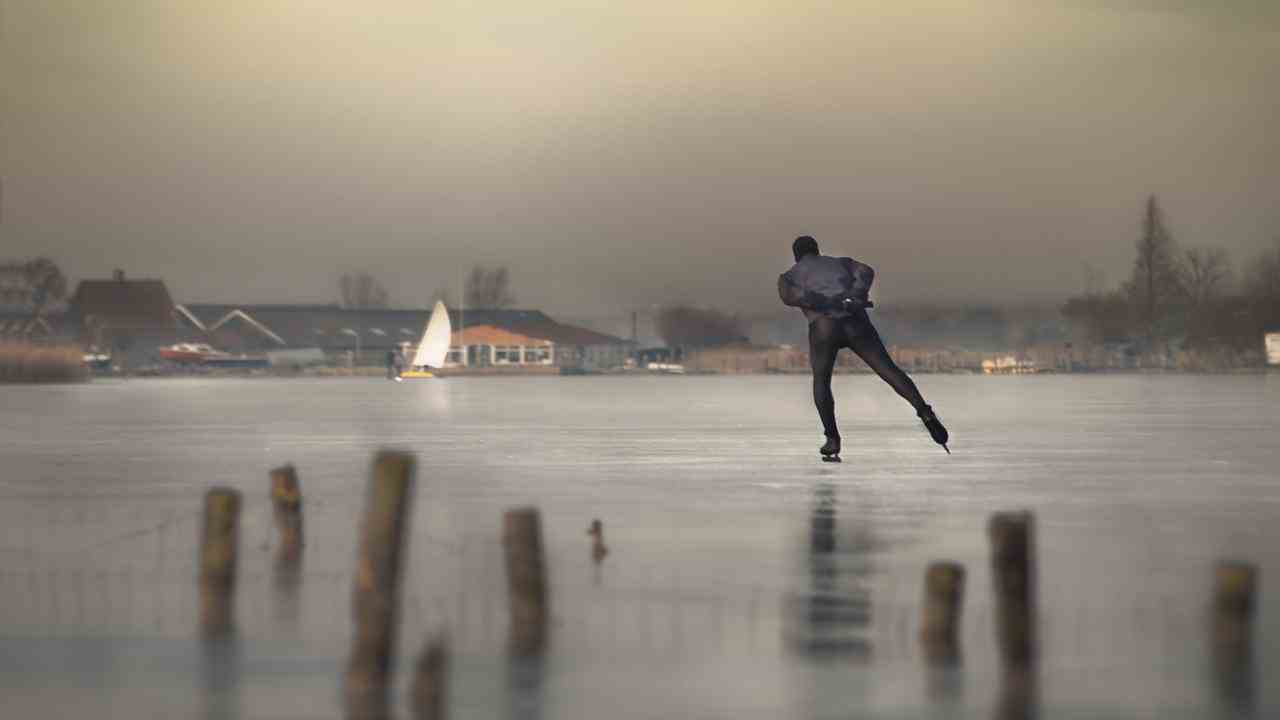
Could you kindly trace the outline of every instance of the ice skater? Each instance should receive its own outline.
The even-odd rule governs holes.
[[[846,257],[821,256],[816,239],[803,235],[794,241],[792,247],[795,264],[778,278],[778,291],[783,304],[801,309],[809,323],[809,345],[814,399],[827,441],[819,450],[824,460],[839,462],[841,440],[835,418],[833,397],[830,385],[837,354],[841,348],[849,348],[913,407],[933,439],[947,451],[948,432],[923,398],[913,381],[894,363],[865,311],[874,305],[868,298],[875,271],[869,266]]]

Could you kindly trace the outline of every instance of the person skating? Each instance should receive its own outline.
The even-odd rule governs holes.
[[[932,409],[924,400],[913,381],[893,362],[866,311],[871,306],[869,291],[875,275],[872,267],[849,258],[821,255],[816,240],[809,236],[800,236],[794,241],[792,247],[795,264],[778,278],[778,291],[783,304],[801,309],[809,323],[809,345],[814,399],[827,441],[820,449],[823,458],[838,461],[842,443],[835,418],[833,397],[830,385],[837,354],[841,348],[849,348],[913,407],[933,439],[947,451],[948,433]]]
[[[386,377],[388,380],[395,379],[399,374],[398,369],[396,366],[396,354],[394,350],[388,350],[385,355],[385,361]]]

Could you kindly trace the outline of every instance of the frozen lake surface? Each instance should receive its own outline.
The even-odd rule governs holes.
[[[82,386],[0,387],[0,688],[8,717],[340,718],[340,681],[350,640],[350,592],[357,526],[372,453],[385,446],[415,452],[419,470],[402,600],[396,716],[409,717],[402,687],[412,660],[431,631],[447,630],[453,647],[450,706],[457,718],[850,718],[989,717],[1009,710],[995,647],[986,523],[992,511],[1027,508],[1037,514],[1041,652],[1037,691],[1004,717],[1276,717],[1279,706],[1280,628],[1280,374],[1247,376],[919,376],[919,386],[953,432],[951,457],[934,446],[908,407],[872,375],[838,376],[835,389],[845,446],[844,465],[819,463],[820,429],[805,376],[464,378],[397,383],[366,379],[99,381]],[[514,666],[506,660],[506,585],[499,537],[502,511],[526,503],[541,508],[554,620],[549,652],[540,667]],[[236,647],[216,659],[203,651],[196,630],[195,560],[202,494],[217,484],[244,492]],[[1215,562],[1233,557],[1254,561],[1262,572],[1253,657],[1232,675],[1214,672],[1205,621]],[[931,560],[961,561],[968,572],[959,666],[931,669],[917,644],[923,572]],[[305,498],[306,552],[298,585],[275,578],[267,470],[288,461],[297,465]],[[609,555],[596,567],[585,532],[593,517],[603,520]]]

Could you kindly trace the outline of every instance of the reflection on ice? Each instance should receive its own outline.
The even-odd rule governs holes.
[[[215,636],[206,636],[201,639],[202,653],[202,684],[204,717],[208,720],[235,720],[242,717],[240,699],[242,652],[238,637],[232,632]]]
[[[841,547],[841,537],[837,530],[837,502],[834,485],[824,482],[815,486],[810,522],[808,562],[809,589],[790,597],[784,620],[788,643],[795,653],[816,658],[837,658],[868,661],[873,653],[868,631],[871,619],[871,593],[866,583],[870,568],[866,545],[858,543],[858,532],[846,533],[845,547]]]

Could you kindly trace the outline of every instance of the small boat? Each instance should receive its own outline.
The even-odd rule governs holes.
[[[83,363],[91,370],[97,372],[105,372],[111,370],[111,355],[98,352],[91,351],[83,355]]]
[[[451,325],[446,307],[443,302],[438,300],[426,325],[423,336],[416,351],[410,368],[400,373],[399,379],[435,378],[432,369],[438,369],[444,365],[451,339]]]
[[[212,346],[202,343],[178,343],[173,345],[159,348],[159,355],[161,359],[169,362],[189,364],[203,364],[211,360],[222,360],[234,358],[231,354],[216,350]]]

